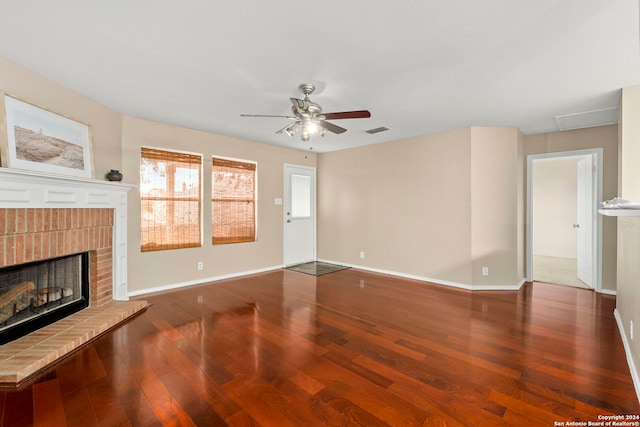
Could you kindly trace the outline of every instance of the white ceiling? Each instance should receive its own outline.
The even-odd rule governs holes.
[[[611,122],[611,109],[617,107],[621,87],[640,84],[639,0],[348,0],[305,1],[301,0],[182,0],[4,0],[0,2],[0,54],[118,112],[132,116],[282,146],[323,152],[469,126],[518,126],[526,135],[559,130],[557,116],[577,117],[581,127]],[[297,85],[309,82],[318,87],[310,99],[320,104],[325,112],[368,109],[372,118],[334,121],[349,131],[305,143],[274,132],[290,122],[282,118],[240,118],[240,113],[290,115],[290,97],[302,97]],[[365,130],[383,126],[392,129],[370,136]]]

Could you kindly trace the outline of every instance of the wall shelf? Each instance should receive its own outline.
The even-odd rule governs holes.
[[[640,216],[640,209],[621,209],[617,208],[619,209],[599,209],[598,212],[603,215],[608,216]]]

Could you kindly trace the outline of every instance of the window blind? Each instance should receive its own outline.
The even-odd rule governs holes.
[[[142,252],[197,247],[201,246],[201,194],[200,190],[202,163],[201,155],[142,147],[141,152],[140,178],[141,216],[141,248]]]
[[[225,159],[213,157],[212,163],[212,244],[224,244],[256,241],[256,163],[251,162]]]

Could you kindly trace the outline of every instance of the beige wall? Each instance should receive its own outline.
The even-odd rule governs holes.
[[[525,136],[525,156],[536,154],[563,152],[599,148],[603,148],[603,199],[607,200],[617,196],[618,170],[618,130],[616,125],[611,125],[584,129]],[[602,265],[602,286],[603,290],[615,291],[616,287],[616,220],[605,216],[603,220]]]
[[[514,286],[522,281],[525,273],[520,269],[520,261],[524,256],[524,248],[520,246],[518,236],[524,232],[518,200],[524,197],[519,178],[522,171],[521,163],[522,159],[519,153],[519,131],[512,127],[471,127],[471,230],[472,282],[474,289],[489,286]],[[482,267],[489,267],[489,275],[482,276]]]
[[[470,131],[469,128],[397,141],[320,154],[318,160],[318,258],[373,268],[467,284],[471,283],[470,162]],[[365,259],[359,259],[359,251],[365,251]]]
[[[522,210],[517,198],[523,197],[521,135],[515,128],[478,128],[474,127],[318,155],[318,225],[318,258],[477,288],[485,286],[510,287],[517,285],[523,277],[522,266],[523,246],[518,234],[523,232]],[[489,276],[481,276],[483,266],[489,267]],[[365,259],[359,259],[359,251],[365,251]]]
[[[115,112],[87,98],[80,95],[0,56],[0,90],[7,94],[83,123],[89,125],[91,130],[94,164],[94,178],[103,179],[105,174],[111,169],[121,169],[121,151],[120,140],[122,115]],[[5,129],[0,129],[0,137],[4,138],[6,134]]]
[[[283,218],[282,205],[276,205],[274,199],[283,197],[283,175],[284,163],[288,163],[316,167],[316,154],[262,144],[124,116],[122,128],[123,172],[125,182],[138,185],[139,178],[140,147],[145,146],[178,150],[204,154],[203,179],[203,247],[166,251],[141,253],[140,248],[140,210],[139,191],[135,189],[129,192],[128,259],[129,291],[135,293],[146,289],[200,282],[206,279],[283,266]],[[211,155],[257,161],[258,191],[258,238],[257,242],[212,246],[211,241],[211,205],[208,201],[211,193]],[[198,260],[204,262],[204,269],[200,272],[196,268]]]
[[[322,258],[464,284],[502,283],[511,285],[523,272],[524,225],[523,176],[512,177],[513,168],[522,168],[525,155],[599,147],[604,147],[604,198],[617,195],[617,143],[616,126],[605,127],[524,137],[512,128],[469,128],[320,155],[318,162],[318,256]],[[0,57],[0,90],[90,125],[92,130],[95,176],[100,180],[109,169],[122,169],[126,182],[137,184],[139,146],[146,145],[258,160],[259,164],[259,242],[242,247],[188,249],[173,258],[172,251],[145,257],[137,251],[139,223],[133,219],[128,223],[131,235],[129,272],[132,290],[256,269],[281,264],[282,230],[279,206],[274,205],[273,198],[282,196],[282,163],[315,165],[316,155],[165,125],[127,118],[12,62]],[[615,289],[616,221],[607,217],[604,221],[603,284],[604,289]],[[496,199],[508,209],[500,219],[490,215]],[[206,269],[198,273],[192,266],[201,257]],[[477,276],[485,264],[490,268],[490,276]],[[491,181],[497,187],[492,197],[486,197]],[[137,191],[132,191],[130,197],[137,210]],[[160,264],[162,273],[147,275]],[[632,174],[634,169],[628,164],[624,174]],[[504,188],[511,178],[516,188]],[[205,222],[205,242],[211,227]],[[488,262],[498,253],[500,262]],[[364,260],[357,257],[360,250],[365,252]],[[507,199],[499,199],[499,193],[508,194]],[[138,211],[131,211],[131,219],[138,216]],[[204,219],[210,207],[205,203]],[[486,167],[493,163],[501,167]]]
[[[526,196],[526,186],[525,171],[526,169],[525,164],[524,135],[520,132],[518,132],[518,141],[517,145],[518,151],[518,158],[517,187],[519,192],[519,196],[517,200],[517,226],[519,231],[517,237],[517,247],[521,254],[517,258],[517,266],[518,276],[526,278],[526,206],[525,202]]]
[[[628,356],[632,369],[632,373],[636,386],[636,390],[640,392],[640,234],[640,217],[617,217],[611,219],[617,222],[618,231],[617,294],[617,315],[620,322],[621,330],[626,339],[629,351]],[[620,105],[619,119],[620,131],[620,174],[621,197],[633,201],[640,201],[640,133],[640,85],[623,89]],[[634,340],[630,334],[630,322],[634,322]]]
[[[640,85],[625,88],[622,93],[619,117],[620,127],[620,182],[619,195],[624,198],[634,201],[640,201]]]
[[[533,161],[532,180],[533,216],[533,254],[547,256],[577,259],[577,233],[573,225],[577,223],[577,165],[580,158],[575,157],[557,158]]]
[[[0,56],[0,91],[84,123],[91,126],[94,161],[94,177],[101,180],[111,168],[123,171],[124,182],[139,185],[139,147],[143,145],[203,153],[207,159],[213,154],[257,161],[259,197],[258,208],[258,241],[254,243],[216,246],[210,244],[211,224],[204,220],[204,247],[142,254],[140,248],[139,195],[137,189],[129,192],[128,232],[129,236],[128,275],[130,293],[152,288],[197,282],[225,275],[282,266],[282,206],[274,204],[274,198],[283,198],[283,164],[287,163],[316,166],[316,154],[281,148],[255,142],[244,141],[212,134],[126,117],[8,60]],[[204,195],[210,194],[210,163],[204,163]],[[211,204],[203,203],[203,218],[210,218]],[[204,270],[196,271],[197,261],[204,261]],[[0,135],[5,135],[5,131],[1,129]]]

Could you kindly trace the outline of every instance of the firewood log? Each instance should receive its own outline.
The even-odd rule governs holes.
[[[34,301],[34,306],[37,307],[44,305],[44,304],[60,300],[61,298],[73,295],[73,289],[67,287],[63,288],[57,287],[51,287],[47,288],[44,288],[38,292],[38,296]]]
[[[21,282],[7,292],[0,295],[0,322],[3,322],[14,315],[16,313],[28,307],[32,296],[31,294],[35,289],[35,283],[28,281],[30,282]]]

